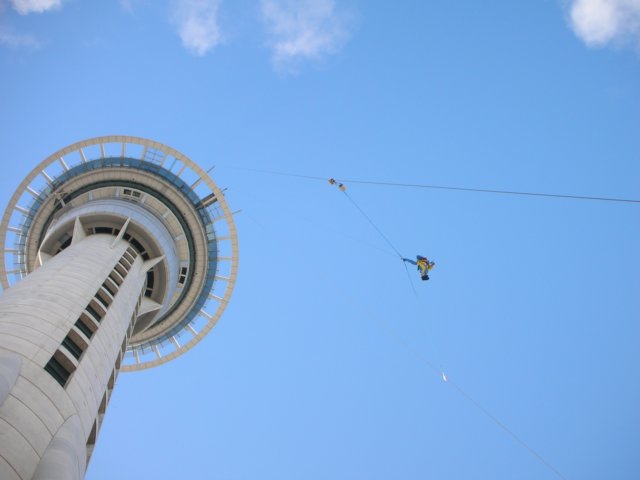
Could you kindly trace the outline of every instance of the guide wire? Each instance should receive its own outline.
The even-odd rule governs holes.
[[[566,477],[547,461],[535,450],[530,446],[483,406],[451,379],[447,378],[446,383],[449,383],[456,391],[470,402],[481,412],[495,424],[519,444],[523,447],[541,463],[554,473],[561,479],[566,480]]]
[[[367,307],[362,308],[368,315],[388,337],[392,339],[400,345],[413,357],[425,365],[442,379],[444,383],[448,384],[464,398],[468,401],[480,412],[526,450],[544,466],[552,472],[559,478],[563,480],[567,480],[565,476],[560,472],[534,449],[494,415],[477,401],[472,395],[468,393],[459,385],[455,382],[440,368],[439,368],[423,354],[414,348],[405,340],[401,337],[382,319],[376,315]]]
[[[490,189],[474,188],[451,186],[389,182],[360,180],[342,179],[338,180],[342,182],[356,184],[364,184],[382,186],[389,186],[411,188],[436,189],[440,190],[461,191],[480,193],[489,193],[510,195],[543,197],[569,199],[616,202],[629,203],[640,203],[640,200],[634,199],[607,197],[558,194],[535,192],[530,192]]]
[[[344,195],[348,198],[355,207],[370,224],[379,234],[393,250],[397,254],[400,259],[404,258],[387,237],[382,231],[372,220],[364,211],[353,199],[346,191],[343,191]]]
[[[415,297],[418,298],[418,294],[411,278],[411,274],[409,272],[406,262],[402,261],[403,265],[407,274],[407,277],[410,284]]]
[[[354,301],[353,297],[344,293],[341,289],[335,288],[338,297],[342,297],[345,302],[354,306],[359,309],[390,339],[398,344],[412,357],[424,365],[441,379],[445,383],[450,384],[453,389],[464,398],[473,405],[476,409],[507,434],[522,447],[526,450],[544,466],[562,480],[567,480],[565,476],[560,472],[534,449],[474,398],[448,376],[443,369],[430,360],[421,352],[412,346],[391,327],[388,322],[376,314],[367,306]],[[289,268],[293,268],[292,264],[288,264]],[[409,273],[404,262],[407,273]]]
[[[457,191],[477,193],[487,193],[518,196],[527,196],[563,199],[586,200],[619,203],[629,203],[640,204],[640,199],[594,196],[580,195],[560,194],[540,192],[532,192],[508,190],[491,189],[455,186],[427,184],[395,182],[377,181],[354,179],[339,179],[335,179],[345,183],[406,188],[414,188]],[[226,165],[219,165],[229,168],[260,173],[313,180],[326,181],[326,177],[298,174],[286,172]]]
[[[404,258],[391,242],[388,238],[382,231],[346,191],[347,190],[341,190],[344,194],[351,202],[355,207],[370,224],[379,234],[394,251],[397,254],[401,261],[407,274],[407,277],[411,287],[413,293],[417,300],[418,294],[413,283],[413,282]]]
[[[400,344],[413,356],[418,359],[441,378],[443,382],[448,384],[480,412],[525,449],[544,466],[562,480],[566,480],[566,477],[547,461],[542,456],[476,400],[459,385],[448,377],[442,369],[438,367],[410,345],[367,308],[363,308],[380,328],[390,337]],[[386,182],[340,179],[340,183],[350,183],[411,188],[421,188],[488,193],[572,199],[634,203],[640,203],[640,200],[600,197],[524,192],[433,185]],[[341,190],[360,213],[379,234],[398,256],[402,260],[402,255],[382,231],[346,191]],[[257,169],[233,167],[244,170],[283,176],[309,179],[314,180],[327,180],[321,177]],[[410,274],[405,262],[403,262],[412,290],[417,298],[417,293],[411,279]]]

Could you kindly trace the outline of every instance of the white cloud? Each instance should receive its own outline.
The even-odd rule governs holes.
[[[575,33],[589,46],[601,46],[611,42],[620,43],[630,43],[640,46],[640,0],[572,0],[570,11],[570,22]]]
[[[202,56],[218,45],[221,41],[221,34],[218,22],[218,12],[221,0],[176,0],[173,5],[172,18],[178,29],[178,33],[184,46],[190,51],[198,56]]]
[[[25,15],[31,13],[40,13],[61,7],[62,3],[62,0],[10,0],[12,7],[20,14]]]
[[[281,66],[300,59],[307,59],[318,58],[327,54],[334,53],[342,46],[349,36],[347,29],[347,15],[336,10],[335,0],[261,0],[262,17],[266,25],[269,38],[269,44],[273,51],[273,58],[275,63]]]
[[[13,49],[19,49],[23,48],[30,49],[36,49],[40,47],[40,43],[34,36],[27,34],[22,34],[16,33],[6,28],[0,26],[0,44]]]

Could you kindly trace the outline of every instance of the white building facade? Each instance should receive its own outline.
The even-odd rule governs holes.
[[[0,230],[5,239],[5,252],[0,261],[0,278],[4,291],[0,297],[0,479],[82,479],[91,455],[119,372],[153,367],[177,357],[203,338],[215,325],[227,305],[235,283],[238,261],[237,237],[232,215],[222,194],[208,174],[181,153],[159,143],[135,137],[115,136],[86,140],[62,149],[41,162],[19,186],[4,214]]]

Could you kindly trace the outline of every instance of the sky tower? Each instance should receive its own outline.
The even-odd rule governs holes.
[[[154,141],[128,136],[106,136],[75,143],[47,157],[18,186],[3,216],[0,231],[5,241],[4,255],[0,256],[0,278],[4,291],[0,297],[0,479],[80,479],[84,476],[118,373],[153,367],[179,356],[203,338],[218,321],[230,298],[237,274],[238,252],[236,228],[222,192],[204,170],[178,151]]]

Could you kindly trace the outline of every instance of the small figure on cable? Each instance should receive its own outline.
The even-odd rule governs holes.
[[[334,178],[330,178],[329,180],[329,184],[338,186],[339,189],[344,192],[345,190],[346,192],[346,187],[344,184],[337,182]]]
[[[416,261],[406,258],[402,258],[403,261],[417,266],[417,268],[420,272],[421,278],[424,281],[429,280],[428,272],[435,266],[435,262],[427,260],[429,259],[420,255],[416,255]]]

